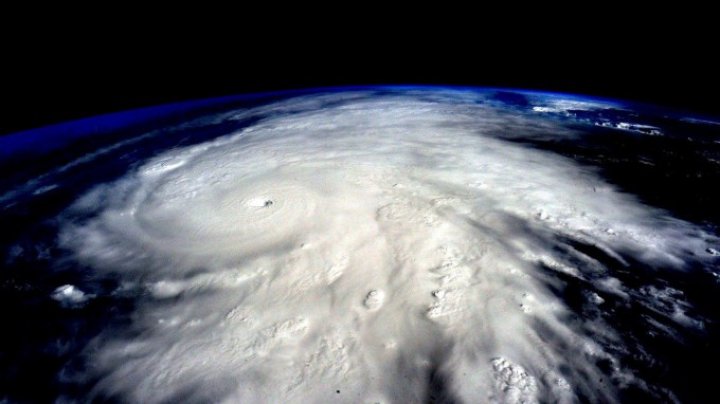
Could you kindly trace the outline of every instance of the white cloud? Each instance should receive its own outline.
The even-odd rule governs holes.
[[[66,225],[61,244],[72,249],[78,259],[100,271],[113,271],[130,280],[142,279],[149,293],[139,309],[133,338],[103,334],[91,359],[101,379],[96,392],[142,402],[185,400],[248,402],[314,402],[345,401],[412,402],[426,399],[429,374],[443,375],[444,394],[469,402],[492,400],[571,400],[578,391],[590,392],[601,400],[614,398],[612,384],[601,384],[597,358],[615,360],[588,336],[578,332],[561,319],[570,310],[536,275],[538,261],[555,262],[572,276],[584,277],[582,268],[572,268],[555,248],[554,235],[583,239],[613,254],[631,254],[643,261],[682,268],[686,255],[706,248],[690,225],[667,217],[606,185],[591,172],[562,157],[493,138],[490,132],[529,130],[522,118],[506,122],[504,113],[484,105],[424,101],[413,97],[367,98],[341,95],[336,106],[317,109],[322,104],[309,96],[262,108],[281,111],[238,133],[195,146],[166,152],[116,183],[99,187],[76,205],[75,210],[95,209],[97,201],[106,201],[98,215],[87,222]],[[535,325],[553,334],[553,343]]]
[[[532,108],[534,112],[555,113],[562,113],[574,110],[582,110],[587,111],[608,109],[613,108],[617,108],[618,104],[607,101],[590,101],[567,98],[560,98],[556,96],[543,95],[539,97],[531,97],[537,105]]]
[[[51,295],[52,299],[58,301],[62,306],[72,308],[83,306],[87,301],[94,297],[93,295],[89,295],[84,292],[73,285],[67,284],[55,289]]]

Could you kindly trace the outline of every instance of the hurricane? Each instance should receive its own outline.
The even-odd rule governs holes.
[[[672,281],[716,261],[709,249],[717,239],[708,229],[645,201],[606,179],[597,168],[530,142],[564,142],[583,137],[582,130],[555,117],[570,109],[612,108],[592,102],[548,102],[521,114],[495,99],[462,90],[401,91],[378,94],[360,90],[336,93],[304,95],[231,111],[185,124],[184,130],[214,122],[244,122],[226,133],[165,149],[130,165],[119,177],[90,187],[56,215],[56,245],[66,254],[63,260],[85,268],[94,276],[119,279],[116,291],[135,300],[129,319],[123,326],[100,329],[80,352],[84,366],[72,370],[73,377],[91,381],[87,397],[135,402],[480,402],[525,403],[618,402],[639,393],[668,402],[678,398],[645,369],[655,367],[654,346],[641,336],[652,332],[674,341],[700,333],[714,320],[695,308],[680,282]],[[69,310],[90,304],[101,295],[78,285],[59,285],[52,297]],[[633,136],[658,135],[629,124],[617,130],[634,130]]]

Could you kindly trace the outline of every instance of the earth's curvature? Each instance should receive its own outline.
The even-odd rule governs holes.
[[[496,89],[385,87],[313,90],[221,99],[118,114],[0,138],[0,217],[2,221],[0,295],[5,314],[0,359],[0,400],[163,402],[521,402],[712,401],[719,353],[716,297],[720,291],[720,242],[717,236],[720,171],[720,122],[618,101],[575,96]]]

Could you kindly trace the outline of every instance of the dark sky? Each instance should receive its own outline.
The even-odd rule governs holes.
[[[582,20],[568,26],[517,29],[512,23],[502,29],[477,30],[470,24],[461,30],[441,33],[438,28],[420,26],[420,31],[369,35],[375,26],[371,23],[353,27],[354,35],[324,29],[290,30],[281,35],[267,36],[268,28],[235,30],[233,26],[208,32],[206,26],[188,26],[166,31],[161,28],[136,30],[132,23],[76,25],[60,21],[36,33],[29,27],[11,27],[4,32],[0,81],[0,98],[5,108],[0,123],[0,134],[103,113],[181,100],[277,89],[364,84],[444,84],[500,86],[570,92],[646,101],[720,116],[720,104],[716,99],[720,86],[720,65],[714,57],[716,35],[700,22],[687,21],[664,25],[648,17],[647,21],[634,20],[619,29],[620,21],[607,20],[587,26]]]

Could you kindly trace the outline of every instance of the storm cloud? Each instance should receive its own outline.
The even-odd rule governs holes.
[[[224,119],[264,116],[259,121],[237,132],[204,143],[168,151],[142,164],[118,181],[95,188],[71,207],[71,214],[90,214],[88,219],[67,222],[61,230],[61,245],[72,251],[75,259],[97,270],[118,274],[131,287],[142,291],[131,333],[101,333],[89,354],[97,395],[150,403],[168,400],[248,402],[421,402],[426,401],[569,402],[587,396],[613,402],[622,383],[641,383],[593,334],[568,322],[572,312],[540,267],[583,280],[621,299],[632,293],[598,261],[562,240],[572,240],[592,246],[622,266],[627,255],[644,263],[683,270],[688,257],[704,252],[703,234],[688,223],[674,219],[605,183],[594,171],[563,157],[506,140],[515,134],[570,137],[574,132],[551,120],[507,111],[463,93],[408,94],[371,97],[363,93],[303,97],[232,114]],[[647,290],[648,305],[665,296],[682,326],[699,327],[700,322],[682,313],[683,305],[670,291]],[[611,324],[595,323],[605,342],[618,339]],[[602,305],[602,298],[588,291],[588,304]],[[602,383],[608,371],[616,383]]]

